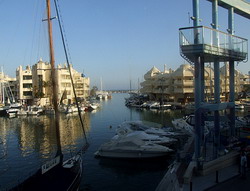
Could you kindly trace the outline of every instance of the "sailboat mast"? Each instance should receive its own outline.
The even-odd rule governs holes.
[[[59,118],[58,105],[57,100],[58,102],[57,84],[56,81],[55,62],[53,44],[52,28],[51,15],[51,11],[50,0],[46,0],[47,4],[47,13],[48,29],[49,43],[50,57],[51,71],[52,89],[53,94],[52,99],[53,104],[55,112],[55,123],[56,129],[57,147],[57,152],[56,156],[58,156],[62,155],[60,139],[59,126]],[[61,160],[62,162],[62,157]]]
[[[1,81],[2,95],[2,104],[5,104],[5,93],[4,90],[5,92],[4,87],[4,78],[3,67],[1,67]]]
[[[100,83],[101,88],[100,86],[101,90],[102,93],[102,77],[101,76],[100,81],[101,85]]]

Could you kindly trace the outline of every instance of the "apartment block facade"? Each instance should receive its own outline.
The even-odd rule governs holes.
[[[30,66],[26,66],[26,68],[24,68],[21,66],[19,66],[16,70],[16,77],[17,83],[16,81],[17,87],[17,97],[19,101],[23,104],[32,104],[33,100],[32,81],[32,71]]]
[[[75,98],[71,81],[70,73],[68,68],[66,65],[62,66],[63,65],[58,65],[57,71],[56,73],[58,84],[58,95],[60,99],[60,102],[66,104],[70,104],[75,102]],[[74,84],[74,88],[77,96],[78,101],[80,101],[84,100],[89,96],[90,90],[90,79],[86,77],[82,74],[73,69],[72,65],[70,65],[70,69],[72,76]]]
[[[29,105],[34,104],[38,105],[45,106],[51,105],[52,101],[52,97],[51,70],[51,65],[47,62],[43,62],[41,58],[37,63],[32,66],[32,68],[28,66],[24,70],[21,65],[16,69],[17,82],[16,80],[18,94],[17,97],[23,104],[27,104]],[[73,90],[71,83],[70,75],[68,67],[65,65],[63,66],[59,65],[56,69],[56,76],[58,95],[59,100],[57,101],[63,104],[67,104],[74,103],[75,101]],[[82,74],[74,70],[72,66],[70,66],[71,71],[76,92],[77,100],[85,100],[89,95],[90,83],[90,79]]]
[[[178,68],[174,71],[170,69],[171,70],[165,70],[162,72],[158,69],[155,66],[144,75],[144,80],[141,84],[141,93],[148,94],[151,100],[164,101],[171,101],[183,103],[192,102],[194,101],[194,90],[195,86],[194,81],[194,66],[187,64],[183,64]],[[214,71],[212,67],[206,66],[204,70],[204,87],[205,91],[204,94],[206,100],[212,100],[214,92]],[[227,98],[228,93],[229,95],[229,72],[228,65],[226,64],[221,68],[220,75],[221,82],[221,87],[220,91],[222,100]],[[237,93],[241,92],[244,84],[249,83],[248,79],[248,75],[245,75],[236,70],[235,73],[235,92]]]
[[[4,74],[3,69],[0,73],[0,105],[3,105],[9,102],[9,103],[15,102],[17,101],[16,97],[17,99],[16,82],[16,78],[9,77],[8,75]]]

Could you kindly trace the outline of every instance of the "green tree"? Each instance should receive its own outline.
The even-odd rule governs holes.
[[[96,96],[96,91],[98,91],[98,90],[97,86],[93,86],[91,90],[90,91],[90,96]]]

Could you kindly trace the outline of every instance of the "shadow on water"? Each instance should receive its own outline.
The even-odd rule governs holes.
[[[108,170],[115,171],[116,173],[120,173],[121,172],[127,174],[134,174],[135,172],[138,173],[148,171],[146,172],[162,171],[162,170],[167,168],[170,165],[173,158],[172,156],[169,156],[165,157],[150,159],[121,159],[103,158],[99,158],[99,165],[103,168],[110,169]]]
[[[140,159],[136,160],[132,159],[123,159],[101,158],[96,158],[99,168],[99,172],[95,172],[98,178],[98,173],[106,174],[104,179],[102,174],[101,179],[96,178],[90,182],[86,182],[82,185],[80,190],[89,191],[103,190],[114,191],[143,191],[147,190],[148,191],[155,190],[159,182],[164,175],[174,157],[169,156],[167,157],[158,158],[150,159]],[[95,184],[92,183],[94,180]]]

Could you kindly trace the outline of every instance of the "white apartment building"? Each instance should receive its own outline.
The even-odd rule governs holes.
[[[52,101],[52,97],[51,70],[51,65],[47,62],[43,62],[41,58],[37,63],[32,66],[32,70],[28,65],[24,71],[21,65],[16,69],[17,81],[18,97],[23,103],[30,104],[35,104],[43,106],[47,105],[51,105]],[[68,69],[65,64],[64,66],[59,65],[56,69],[56,76],[58,95],[58,102],[66,104],[74,103],[75,101],[73,90],[71,83],[70,74]],[[89,78],[85,77],[80,73],[73,69],[71,65],[71,71],[73,78],[75,88],[78,101],[79,100],[84,100],[89,96],[90,80]]]
[[[33,92],[34,104],[39,105],[51,105],[52,96],[51,81],[51,65],[47,62],[43,62],[41,58],[37,63],[32,66],[32,71],[33,77],[32,82],[33,80],[32,88],[33,86]]]
[[[4,104],[10,102],[8,103],[16,102],[17,100],[16,82],[16,78],[12,78],[5,74],[4,73],[2,70],[0,73],[0,104]]]
[[[75,98],[71,81],[70,74],[68,67],[66,65],[62,66],[63,65],[58,65],[57,71],[56,75],[58,80],[58,96],[61,102],[65,104],[70,104],[75,102]],[[89,96],[90,88],[90,79],[86,77],[85,77],[80,73],[73,69],[72,65],[70,65],[70,68],[74,84],[74,86],[76,94],[78,101],[80,101],[84,100]]]
[[[19,66],[16,70],[17,89],[17,96],[19,101],[23,104],[32,104],[33,100],[32,85],[32,71],[30,66],[26,66],[26,67],[24,70],[22,66]]]
[[[141,83],[142,88],[140,89],[141,93],[148,94],[151,100],[164,101],[171,101],[183,103],[192,102],[194,101],[194,67],[188,64],[182,64],[177,70],[173,71],[171,70],[167,71],[166,68],[163,73],[155,67],[148,71],[144,76],[145,81]],[[212,67],[206,66],[204,73],[204,78],[205,84],[204,82],[205,90],[204,95],[206,100],[210,100],[213,99],[214,88],[214,71]],[[226,100],[226,96],[229,92],[229,74],[227,66],[226,63],[221,69],[220,73],[221,85],[221,98]],[[235,73],[235,92],[237,93],[241,92],[243,87],[242,85],[247,83],[247,75],[243,75],[243,74],[236,70]]]

